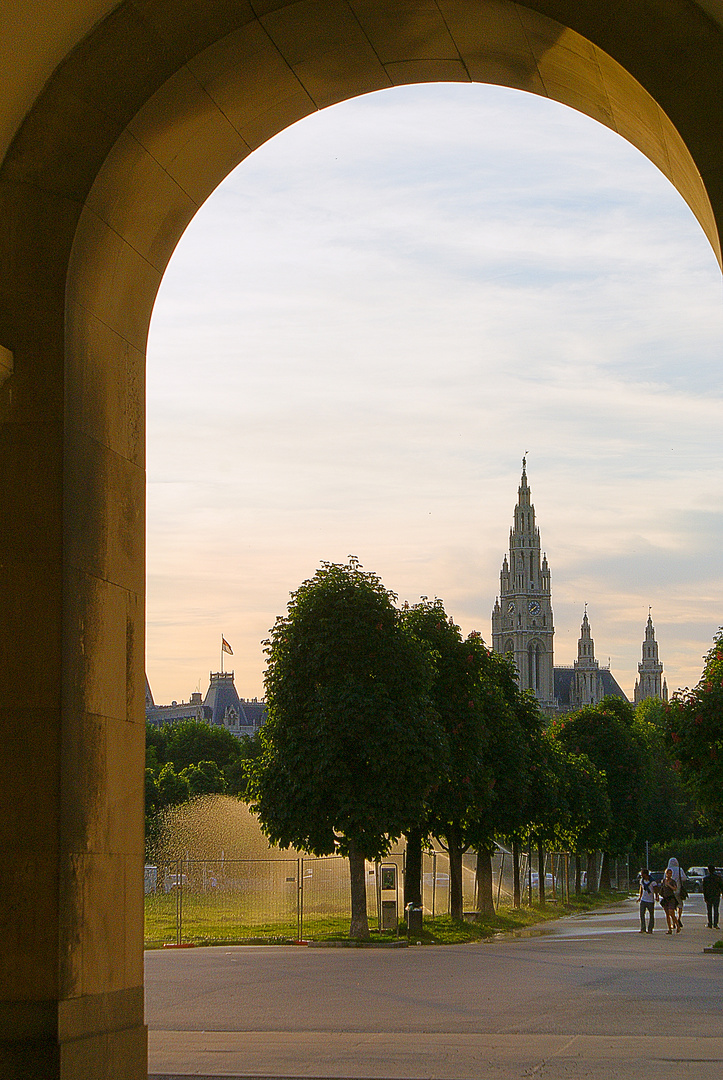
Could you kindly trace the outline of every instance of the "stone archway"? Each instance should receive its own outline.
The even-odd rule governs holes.
[[[657,164],[688,201],[720,259],[719,231],[723,215],[723,29],[691,0],[641,0],[605,7],[573,0],[478,0],[198,0],[124,0],[62,63],[26,118],[0,171],[0,247],[3,269],[0,350],[0,577],[6,632],[0,641],[1,733],[10,780],[3,790],[4,924],[0,1055],[4,1076],[141,1078],[146,1072],[142,998],[144,463],[144,359],[149,318],[163,271],[184,228],[213,188],[255,147],[302,116],[345,98],[410,81],[482,81],[510,86],[563,101],[618,131]]]

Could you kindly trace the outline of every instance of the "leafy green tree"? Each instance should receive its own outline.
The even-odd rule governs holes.
[[[568,756],[561,744],[551,737],[550,732],[542,732],[533,744],[533,759],[530,765],[529,811],[528,824],[531,839],[530,850],[534,846],[537,850],[539,899],[541,904],[545,904],[545,867],[544,853],[546,847],[555,845],[568,828],[570,820],[570,808],[568,800],[568,778],[567,774]]]
[[[723,785],[721,781],[721,766],[723,762],[723,627],[715,636],[713,646],[706,656],[701,679],[692,690],[685,689],[674,696],[665,715],[665,738],[677,770],[683,783],[696,801],[701,815],[708,824],[716,828],[723,826]]]
[[[190,719],[163,726],[162,733],[166,739],[164,755],[165,760],[172,763],[175,771],[179,773],[187,767],[203,761],[214,761],[222,771],[227,768],[241,756],[240,741],[225,728],[211,725],[203,721]]]
[[[492,886],[492,857],[496,838],[512,839],[517,901],[519,905],[519,854],[517,843],[529,820],[531,776],[530,768],[534,759],[534,750],[542,729],[542,718],[538,704],[532,692],[521,690],[517,682],[515,665],[510,658],[488,652],[486,666],[480,673],[484,687],[486,723],[490,738],[487,763],[490,779],[489,800],[472,811],[467,827],[467,836],[477,852],[477,869],[476,890],[478,911],[482,914],[494,914]]]
[[[607,843],[611,820],[606,778],[593,764],[587,755],[572,753],[566,749],[553,728],[547,728],[535,742],[534,759],[530,768],[531,776],[529,817],[531,833],[538,855],[538,886],[540,903],[545,903],[544,851],[556,848],[575,851],[595,849]]]
[[[607,848],[612,824],[612,816],[606,776],[594,765],[586,754],[567,754],[566,767],[566,803],[567,819],[561,830],[560,841],[562,847],[575,853],[575,893],[580,893],[581,853]],[[595,887],[592,858],[588,866],[588,877]]]
[[[223,769],[223,773],[226,784],[226,793],[243,800],[247,800],[248,776],[250,763],[260,756],[262,748],[258,732],[251,736],[245,735],[239,739],[240,748],[238,757]]]
[[[551,732],[567,751],[576,754],[585,754],[599,771],[605,774],[611,814],[605,853],[623,856],[634,848],[640,819],[640,809],[647,776],[647,749],[634,723],[634,709],[629,703],[614,697],[605,697],[601,703],[587,707],[553,722]],[[595,884],[588,875],[588,888],[594,890]]]
[[[191,764],[181,771],[179,777],[187,779],[190,798],[207,794],[223,794],[226,790],[226,781],[220,766],[214,761],[202,761],[196,764]]]
[[[350,937],[367,938],[365,859],[376,859],[388,851],[390,842],[422,819],[430,793],[437,782],[444,745],[428,696],[433,670],[428,650],[410,634],[395,606],[396,598],[373,573],[364,571],[356,558],[345,564],[325,563],[292,594],[287,615],[278,618],[266,646],[268,662],[265,678],[268,718],[260,733],[261,753],[249,766],[249,797],[270,842],[322,855],[338,851],[350,858],[352,915]]]
[[[488,766],[489,731],[485,723],[485,711],[481,706],[483,690],[480,678],[480,668],[488,663],[488,653],[479,635],[474,635],[465,641],[459,628],[447,614],[440,599],[424,600],[420,603],[403,609],[401,617],[406,627],[431,650],[434,657],[434,675],[430,691],[431,702],[446,738],[447,751],[444,757],[439,780],[429,797],[427,816],[419,836],[432,834],[444,840],[449,854],[450,876],[450,909],[453,918],[462,918],[462,855],[467,845],[465,831],[470,814],[490,802],[491,778]]]
[[[190,797],[190,789],[187,777],[177,774],[171,762],[167,762],[162,767],[155,782],[158,794],[156,798],[157,806],[161,809],[187,801]]]
[[[414,634],[432,648],[435,659],[435,675],[431,691],[432,702],[446,737],[447,751],[441,781],[430,795],[427,821],[416,839],[419,845],[423,836],[431,834],[444,839],[450,857],[450,909],[453,917],[462,918],[462,854],[471,847],[477,848],[477,908],[482,914],[493,913],[491,858],[496,837],[522,827],[527,800],[530,741],[541,728],[540,710],[532,695],[519,691],[514,666],[508,659],[489,652],[477,631],[463,639],[460,629],[446,613],[441,599],[424,600],[419,604],[404,609],[403,618]],[[408,871],[411,845],[408,838]]]
[[[658,698],[647,698],[635,708],[635,726],[647,749],[647,776],[642,797],[638,830],[639,841],[647,840],[651,845],[668,843],[674,840],[690,836],[695,832],[697,815],[695,802],[691,793],[684,785],[679,771],[674,766],[674,757],[666,736],[668,705]],[[665,812],[661,814],[661,807],[665,807]]]
[[[146,760],[147,766],[159,772],[161,764],[165,763],[168,738],[169,725],[167,725],[161,728],[147,721],[146,722]]]

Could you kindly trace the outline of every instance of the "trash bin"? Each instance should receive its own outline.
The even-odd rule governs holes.
[[[422,920],[423,910],[421,906],[416,906],[410,902],[405,909],[408,935],[411,935],[422,932]]]

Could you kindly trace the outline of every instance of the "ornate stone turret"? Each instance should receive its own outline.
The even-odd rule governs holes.
[[[535,513],[526,476],[526,458],[523,458],[521,479],[518,491],[518,502],[514,511],[514,521],[509,538],[509,556],[504,556],[500,577],[500,593],[492,614],[492,642],[494,651],[501,654],[511,654],[515,662],[521,687],[533,691],[540,704],[549,709],[555,708],[553,685],[553,643],[554,631],[550,592],[550,572],[545,554],[541,559],[539,530],[535,523]]]
[[[574,674],[570,696],[570,703],[573,708],[598,703],[604,695],[600,669],[594,653],[594,642],[592,638],[587,612],[586,605],[581,626],[581,635],[578,642],[578,656],[574,666]]]
[[[668,700],[667,682],[662,678],[663,666],[659,659],[657,642],[649,608],[649,613],[642,650],[642,661],[638,665],[639,677],[636,681],[634,691],[634,701],[636,705],[647,698],[656,697],[664,701]]]

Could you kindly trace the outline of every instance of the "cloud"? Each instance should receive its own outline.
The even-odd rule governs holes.
[[[589,601],[599,656],[615,656],[622,684],[631,688],[649,602],[667,635],[660,648],[674,684],[693,681],[718,620],[712,577],[720,523],[723,389],[719,362],[723,323],[719,270],[699,225],[667,180],[620,137],[561,105],[502,88],[457,85],[409,87],[356,99],[307,118],[250,155],[197,214],[170,263],[154,312],[149,349],[148,668],[157,701],[187,695],[214,658],[219,631],[235,636],[239,692],[259,695],[263,657],[259,643],[295,587],[323,560],[355,554],[404,597],[440,594],[457,620],[489,637],[489,619],[525,448],[542,537],[552,566],[559,642],[576,643],[582,602]],[[705,595],[705,618],[692,619],[688,597]]]

